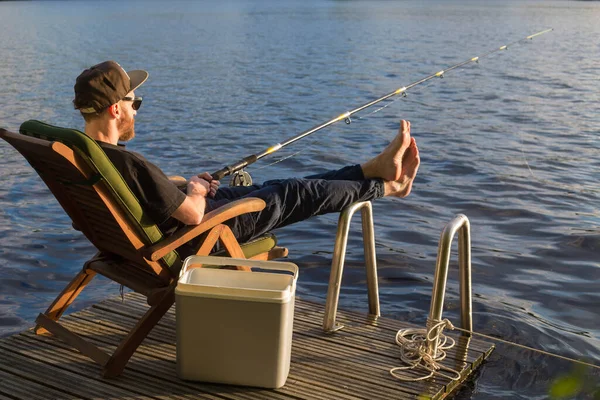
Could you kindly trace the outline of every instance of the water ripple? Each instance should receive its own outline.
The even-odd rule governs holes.
[[[337,124],[251,168],[255,181],[308,174],[362,161],[377,154],[394,136],[400,119],[410,119],[423,159],[411,196],[404,200],[384,199],[374,204],[382,313],[423,325],[429,306],[440,231],[455,214],[464,213],[471,220],[475,326],[477,331],[545,350],[598,363],[600,359],[600,326],[597,321],[600,235],[599,133],[600,89],[598,60],[600,5],[594,2],[479,2],[407,1],[403,2],[237,1],[229,2],[126,2],[119,10],[92,2],[0,2],[0,52],[4,58],[0,66],[0,125],[14,131],[27,118],[80,128],[83,122],[71,106],[73,79],[82,69],[105,59],[117,59],[126,69],[146,68],[151,78],[139,91],[146,100],[136,119],[137,138],[129,145],[172,174],[187,175],[213,170],[286,139],[357,106],[464,59],[551,25],[557,31],[494,55],[409,91],[409,98],[392,102],[376,113],[360,112],[350,125]],[[25,329],[95,251],[83,236],[70,228],[70,222],[35,173],[9,145],[0,142],[0,336]],[[571,368],[568,363],[500,345],[475,382],[459,393],[457,398],[546,398],[551,383]],[[306,298],[325,300],[337,223],[335,214],[278,230],[280,243],[291,248],[291,259],[302,267],[298,293]],[[354,222],[349,245],[340,306],[367,310],[360,225]],[[460,307],[456,261],[452,256],[444,315],[458,321]],[[74,310],[118,292],[118,286],[99,278],[84,291]],[[271,162],[301,150],[298,154],[270,167]]]

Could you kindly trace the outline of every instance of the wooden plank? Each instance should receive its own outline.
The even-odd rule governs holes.
[[[353,334],[362,335],[362,332],[376,332],[379,334],[384,334],[389,331],[393,332],[394,338],[397,331],[401,329],[412,328],[419,328],[418,326],[401,321],[394,320],[387,318],[377,318],[354,312],[345,310],[339,310],[337,316],[337,321],[346,326],[345,330],[349,330],[351,326]],[[323,318],[321,306],[316,303],[302,301],[297,303],[296,312],[297,315],[307,315],[318,320]],[[469,350],[485,353],[485,357],[489,356],[494,347],[493,343],[487,342],[473,337],[469,341]],[[446,330],[445,334],[452,337],[456,340],[460,337],[464,337],[460,333]]]
[[[35,349],[31,349],[23,353],[12,351],[9,345],[4,342],[0,342],[0,370],[20,377],[65,393],[69,395],[84,398],[112,397],[116,396],[125,397],[148,398],[127,390],[119,389],[96,379],[69,372],[61,368],[55,368],[44,362],[37,360],[31,357],[40,350]]]
[[[8,341],[15,350],[22,352],[32,348],[36,348],[40,350],[40,355],[34,357],[51,365],[85,376],[96,376],[100,373],[97,365],[87,360],[85,356],[73,351],[65,343],[64,347],[60,346],[54,338],[50,337],[42,338],[30,335],[16,335],[12,341]],[[134,371],[124,379],[120,378],[116,379],[106,379],[103,381],[118,388],[135,391],[137,393],[144,393],[150,396],[158,395],[165,392],[165,383],[158,380],[151,379],[145,374]],[[176,385],[171,385],[166,393],[171,398],[190,398],[183,396],[186,393]]]
[[[199,385],[182,381],[175,375],[175,356],[174,347],[146,340],[132,358],[126,369],[125,375],[138,363],[141,355],[148,361],[145,370],[151,370],[157,379],[163,380],[167,379],[181,386],[188,386],[196,392],[205,392],[217,394],[224,397],[233,399],[244,398],[252,399],[257,397],[278,399],[287,398],[266,389],[244,389],[244,393],[239,393],[240,389],[233,386],[218,385],[214,384],[210,385],[203,384]],[[99,327],[94,323],[68,317],[63,319],[63,323],[78,334],[93,342],[99,347],[109,352],[116,348],[122,332],[117,331],[103,326]]]
[[[397,331],[406,328],[414,328],[419,326],[402,321],[383,317],[377,317],[355,311],[347,310],[338,310],[336,321],[343,323],[352,323],[367,327],[375,327],[384,330],[388,330]],[[320,318],[322,322],[324,306],[318,303],[307,301],[298,301],[295,310],[297,312],[305,310],[309,312],[321,313]],[[490,346],[494,347],[492,343],[486,342],[480,339],[474,339],[473,341],[474,345],[479,344],[487,351],[490,351]]]
[[[168,398],[179,393],[180,398],[197,398],[199,397],[211,399],[223,399],[224,397],[211,395],[197,386],[191,386],[175,377],[174,372],[174,364],[170,365],[170,370],[173,374],[173,379],[169,380],[162,373],[165,369],[157,368],[156,359],[152,358],[142,370],[128,368],[126,374],[118,378],[102,379],[102,381],[112,384],[116,381],[122,381],[126,386],[130,384],[132,379],[135,383],[136,378],[144,388],[139,390],[145,390],[149,396],[165,392]],[[218,385],[210,385],[216,389],[212,391],[219,394],[224,391],[230,392],[240,390],[234,387]],[[147,385],[149,381],[156,382],[159,388],[158,390],[152,385]],[[89,367],[93,370],[95,368],[97,375],[98,367],[94,364],[89,363]],[[62,348],[59,344],[59,349],[63,352],[68,352],[72,349]],[[53,338],[49,337],[50,342],[50,346],[54,347]],[[69,357],[82,357],[75,353]],[[246,398],[245,396],[233,398]],[[34,340],[39,339],[34,336]],[[225,398],[232,398],[226,396]]]
[[[346,346],[350,342],[354,342],[355,347],[366,352],[364,357],[369,358],[375,353],[385,356],[389,355],[391,350],[394,355],[398,349],[392,344],[393,336],[390,336],[385,343],[380,343],[371,337],[369,344],[374,344],[379,347],[379,351],[373,351],[373,346],[365,346],[364,340],[359,337],[355,337],[355,332],[351,332],[349,328],[334,335],[324,335],[320,327],[315,322],[310,320],[298,323],[298,318],[296,318],[296,331],[299,331],[300,324],[305,323],[309,324],[308,328],[312,330],[312,336],[327,341],[331,341],[341,343]],[[463,378],[470,374],[472,366],[469,362],[464,362],[460,356],[454,359],[449,356],[444,362],[445,366],[455,369],[462,370],[462,374]],[[144,306],[137,301],[131,301],[128,299],[123,310],[129,310],[126,312],[136,312],[135,309],[138,308],[137,312],[142,312]],[[432,380],[437,381],[447,390],[449,390],[456,385],[456,382],[444,377],[437,377]],[[470,362],[481,362],[482,354],[477,352],[472,356],[466,353]],[[166,324],[173,326],[175,316],[171,315],[165,318],[161,321],[161,325]],[[418,374],[412,370],[401,374],[407,377],[413,377],[422,376],[422,372]],[[400,364],[397,357],[389,361],[389,366],[394,366]],[[448,353],[457,355],[461,350],[457,347]],[[410,382],[405,382],[402,386],[410,386],[415,384]],[[424,392],[423,386],[417,388],[420,394]],[[403,323],[403,327],[415,327],[411,325]],[[96,307],[103,307],[103,305],[99,305]]]
[[[330,353],[338,358],[348,359],[349,357],[353,357],[357,365],[369,366],[376,362],[383,367],[386,367],[385,372],[387,376],[389,368],[399,362],[395,356],[366,354],[335,344],[327,344],[327,348],[331,349]],[[110,321],[115,324],[119,323],[123,323],[123,317],[113,315],[108,311],[97,308],[94,308],[93,313],[87,313],[84,311],[77,313],[77,318],[85,319],[91,322],[105,324]],[[148,337],[166,343],[175,343],[176,337],[174,326],[168,328],[158,325]],[[300,348],[314,348],[317,352],[324,347],[314,340],[299,335],[296,331],[294,335],[293,343],[300,343]],[[370,364],[365,361],[371,361]],[[415,390],[422,389],[420,387]]]
[[[379,375],[365,373],[365,369],[358,368],[355,364],[349,363],[341,364],[339,359],[334,359],[328,355],[323,356],[297,351],[292,357],[292,362],[296,370],[303,376],[310,376],[317,380],[319,384],[333,387],[342,386],[348,394],[351,394],[357,398],[370,399],[413,399],[419,397],[431,398],[442,391],[444,386],[431,384],[430,392],[417,392],[398,382],[393,382],[390,376],[384,371]]]
[[[389,356],[388,352],[379,355],[379,364],[387,366],[384,368],[379,368],[379,375],[371,375],[367,381],[361,384],[366,387],[370,387],[371,383],[371,379],[378,379],[379,391],[383,393],[386,387],[398,390],[398,381],[393,378],[389,375],[389,368],[396,365],[398,362],[397,358]],[[446,379],[438,385],[434,390],[429,383],[421,382],[414,383],[410,382],[403,383],[403,387],[400,389],[414,395],[420,395],[425,393],[429,393],[433,395],[442,391],[445,385],[449,380]],[[168,343],[175,343],[174,316],[165,317],[156,329],[162,329],[159,334],[161,339]],[[145,308],[145,306],[136,302],[126,301],[126,304],[122,304],[121,311],[130,316],[141,314]],[[337,349],[326,354],[329,360],[335,360],[344,363],[343,359],[338,358],[338,354],[343,354],[347,357],[346,346],[339,346]],[[361,381],[361,371],[356,369],[356,365],[350,364],[345,366],[353,371],[353,375],[347,375],[348,380],[352,382],[359,376],[358,381]],[[363,361],[372,359],[373,354],[365,353],[361,353],[357,351],[353,356],[358,359]],[[94,307],[94,312],[101,312],[108,313],[108,310],[116,308],[115,304],[109,304],[111,305],[102,311],[102,305],[98,305]],[[292,354],[305,355],[303,351],[304,346],[293,346]],[[78,317],[86,318],[92,318],[90,321],[99,322],[94,320],[93,317],[78,312]],[[319,329],[316,338],[322,336],[327,340],[331,336],[322,334]],[[339,371],[331,378],[335,381],[339,381]],[[325,370],[320,372],[322,377],[326,376],[329,371]],[[319,370],[319,365],[315,364],[310,368]],[[387,343],[387,347],[395,350],[394,345]],[[408,376],[416,377],[418,375],[414,373],[407,373]],[[310,329],[317,330],[316,326],[309,326]],[[111,319],[111,315],[103,314],[109,319]],[[294,341],[296,340],[298,332],[295,332]],[[333,344],[326,344],[331,348]],[[112,322],[118,322],[114,318]],[[384,389],[380,389],[382,384]],[[151,333],[150,337],[154,337]]]
[[[322,379],[324,373],[327,377],[329,373],[332,382],[339,382],[339,373],[335,372],[331,372],[326,369],[326,370],[319,373]],[[76,318],[90,318],[89,323],[99,323],[100,321],[95,319],[93,314],[91,315],[87,315],[83,313],[78,313]],[[370,389],[377,389],[374,387],[370,387],[371,383],[370,376],[369,379],[361,383],[361,387],[370,388],[368,394],[367,392],[366,397],[372,397]],[[174,329],[172,329],[170,340],[168,340],[173,348],[172,352],[174,353],[175,340],[175,336]],[[393,382],[393,389],[397,391],[397,382]],[[309,353],[303,355],[301,349],[299,354],[305,356],[310,355]],[[356,369],[355,373],[360,376],[360,371]],[[384,375],[387,379],[389,377],[386,371]],[[422,393],[421,391],[419,392],[410,392],[413,394]],[[439,386],[437,391],[441,390],[443,386]],[[390,395],[399,394],[396,392],[390,393]],[[355,366],[349,365],[349,367],[356,368]],[[382,391],[381,387],[378,386],[380,392]],[[353,375],[351,378],[357,379]],[[356,389],[352,393],[356,394]],[[362,377],[357,380],[361,381]],[[96,308],[93,312],[97,312]],[[384,387],[383,392],[386,392]],[[311,369],[315,369],[312,366]],[[120,322],[118,318],[117,321]],[[302,346],[299,347],[302,349]]]
[[[396,389],[399,382],[390,376],[389,370],[392,368],[401,364],[396,357],[375,357],[367,358],[363,352],[359,351],[354,351],[341,345],[333,344],[326,347],[322,346],[314,340],[297,335],[294,338],[295,343],[315,357],[321,357],[324,359],[318,364],[323,365],[332,364],[331,368],[339,367],[357,374],[360,374],[370,379],[376,380],[383,386]],[[445,385],[445,379],[439,386],[427,384],[420,382],[407,382],[403,383],[404,389],[411,389],[410,393],[427,393],[434,395],[439,392],[441,386]],[[420,376],[418,372],[409,372],[404,375],[414,378]]]
[[[446,394],[450,392],[470,375],[475,368],[487,357],[493,348],[492,344],[483,352],[473,349],[472,343],[479,343],[478,347],[483,347],[485,343],[451,333],[448,334],[455,337],[456,343],[455,347],[447,351],[447,357],[442,361],[442,365],[460,372],[461,379],[457,381],[438,376],[433,378],[444,384]],[[394,339],[396,331],[388,329],[386,333],[377,327],[372,326],[356,325],[354,321],[343,316],[344,311],[341,311],[342,318],[338,318],[338,320],[343,320],[345,325],[344,329],[332,335],[330,340],[339,342],[345,331],[350,336],[344,339],[344,344],[349,344],[353,346],[362,346],[363,343],[371,344],[371,347],[377,347],[377,342],[372,341],[382,338],[386,338],[390,333],[394,332]],[[322,321],[322,314],[316,316],[312,314],[313,306],[302,302],[300,308],[304,306],[304,311],[298,311],[296,318],[296,328],[299,324],[308,323],[318,316]],[[406,328],[407,323],[392,321],[396,324],[395,328]],[[385,352],[386,345],[383,345],[374,352],[376,353]],[[310,314],[310,318],[305,316],[305,322],[301,321],[303,317],[297,315],[304,313]],[[316,336],[322,335],[320,325],[316,333],[312,334]],[[401,373],[401,375],[408,377],[416,377],[411,373]],[[469,343],[469,348],[464,347]]]
[[[296,300],[291,370],[286,384],[282,389],[273,390],[181,381],[176,374],[176,339],[174,306],[153,329],[133,356],[122,376],[109,380],[99,378],[100,368],[67,344],[51,336],[36,336],[30,331],[0,340],[0,377],[14,377],[20,382],[18,396],[6,392],[8,386],[0,386],[0,400],[4,394],[12,399],[44,398],[52,390],[60,392],[63,396],[53,393],[52,397],[107,397],[164,398],[188,399],[201,397],[212,399],[268,399],[279,400],[302,399],[416,399],[442,399],[461,383],[440,377],[421,382],[401,382],[390,376],[389,369],[399,365],[398,348],[394,341],[396,330],[414,325],[382,318],[375,320],[359,313],[338,311],[338,320],[347,327],[333,335],[323,333],[321,328],[323,305]],[[61,319],[64,325],[102,350],[111,353],[148,308],[145,297],[130,292],[122,303],[119,299],[111,299]],[[456,348],[443,363],[461,367],[464,380],[491,351],[486,342],[460,337]],[[417,371],[407,371],[404,376],[417,376]]]
[[[337,320],[359,329],[356,331],[358,335],[360,328],[368,329],[372,329],[376,332],[389,331],[393,331],[395,338],[395,334],[399,329],[412,328],[419,328],[419,326],[401,321],[395,320],[389,318],[375,317],[353,311],[343,310],[338,310],[337,316]],[[318,324],[322,321],[324,305],[299,299],[298,299],[297,298],[295,311],[296,315],[302,315],[304,309],[313,316]],[[489,354],[494,348],[494,344],[474,338],[470,342],[469,347],[480,352]],[[136,293],[131,293],[127,299],[127,305],[135,307],[145,307],[144,298]],[[110,299],[105,302],[95,305],[95,307],[106,307],[110,304],[114,304],[116,300]],[[171,315],[174,322],[174,307],[164,316],[167,320]],[[448,334],[456,338],[460,335],[458,333],[448,332]]]
[[[371,338],[365,338],[357,337],[352,331],[339,331],[332,335],[324,335],[319,327],[312,326],[304,322],[300,322],[297,326],[297,330],[300,334],[305,335],[325,343],[329,346],[336,344],[362,352],[366,353],[371,357],[379,356],[388,358],[388,362],[393,365],[397,366],[401,365],[399,358],[400,349],[389,337],[384,341]],[[470,368],[470,364],[461,362],[461,369],[466,368]],[[441,381],[446,382],[445,379],[440,378]],[[450,358],[446,362],[449,360],[455,361]]]
[[[175,321],[169,321],[167,316],[155,329],[160,332],[158,333],[159,337],[165,339],[165,343],[174,343],[175,339],[174,325],[170,323]],[[379,357],[379,359],[391,360],[390,365],[394,365],[391,362],[397,362],[397,358],[394,356],[390,356],[389,352],[378,354],[373,354],[372,352],[367,354],[361,354],[362,360],[368,360]],[[324,335],[319,329],[314,326],[303,326],[302,330],[296,329],[295,335],[302,333],[308,329],[313,329],[316,333],[314,337],[318,338],[322,338],[326,340],[332,338],[328,335]],[[135,308],[128,308],[132,306],[130,304],[123,309],[128,309],[132,312],[142,313],[143,309],[135,310]],[[338,351],[343,354],[347,346],[341,346]],[[394,350],[395,350],[394,346],[389,343],[385,345]],[[109,310],[101,310],[102,312],[107,313]],[[327,343],[326,346],[330,347],[331,343]],[[80,312],[77,316],[83,316]],[[297,329],[299,326],[297,323],[296,325]],[[110,316],[106,315],[106,317],[110,318]],[[170,329],[166,326],[170,325]],[[98,309],[96,306],[95,311]],[[296,335],[294,339],[296,341]],[[167,325],[162,325],[166,323]]]
[[[11,400],[17,399],[30,400],[46,400],[50,398],[67,400],[81,398],[61,391],[56,390],[49,387],[23,378],[19,376],[0,371],[0,400],[8,399]]]
[[[338,320],[345,322],[351,326],[359,328],[372,329],[376,332],[385,331],[392,331],[395,338],[395,334],[399,329],[410,328],[419,328],[419,326],[401,321],[394,320],[386,318],[376,318],[367,315],[345,310],[338,310]],[[322,313],[323,305],[302,300],[296,301],[296,315],[302,315],[302,309],[307,309],[312,312],[317,324],[319,324],[323,316],[318,313]],[[494,348],[493,344],[478,339],[472,338],[469,346],[478,351],[488,353]],[[133,293],[132,292],[131,297],[127,298],[127,305],[135,307],[146,307],[143,303],[143,297]],[[163,320],[163,323],[171,317],[174,319],[174,308],[171,308]],[[109,300],[104,304],[99,304],[94,307],[106,307],[114,301]],[[457,337],[460,335],[449,331],[449,335]],[[169,324],[174,323],[169,320]],[[376,322],[372,322],[374,318]]]
[[[139,349],[135,355],[142,353],[152,357],[156,357],[170,362],[169,367],[174,371],[176,362],[175,355],[175,348],[174,339],[170,344],[164,343],[158,343],[150,339],[145,342]],[[330,392],[336,390],[328,387],[314,387],[314,382],[306,385],[302,384],[304,381],[303,377],[294,376],[293,371],[290,376],[290,380],[284,388],[276,391],[267,391],[260,394],[260,398],[278,398],[277,393],[289,393],[290,382],[294,381],[305,388],[301,391],[305,394],[303,398],[314,398],[316,399],[323,398],[323,392]],[[96,327],[100,320],[95,320],[92,314],[91,320],[86,323],[79,319],[82,313],[77,313],[78,320],[75,325],[69,325],[70,329],[75,329],[80,335],[85,335],[85,326],[89,323],[91,327],[87,332],[92,336],[86,336],[86,338],[93,341],[100,340],[108,335],[100,334],[94,337],[98,330],[109,332],[113,329],[103,324],[101,328]],[[336,392],[327,398],[337,399],[344,398],[340,392]],[[136,355],[131,360],[135,362]],[[179,380],[174,375],[172,379]],[[235,398],[239,398],[240,394],[237,394]],[[130,368],[132,363],[127,366]],[[351,398],[356,398],[356,396],[352,396]]]
[[[299,325],[304,324],[308,324],[313,327],[307,334],[313,334],[321,337],[325,340],[334,341],[344,340],[347,345],[351,345],[363,349],[369,348],[372,352],[382,352],[387,353],[391,350],[399,350],[399,348],[395,343],[396,331],[384,331],[356,325],[352,322],[346,323],[344,328],[333,334],[324,335],[320,325],[314,324],[314,318],[310,315],[302,315],[298,313],[295,318],[295,322]],[[477,361],[484,354],[476,350],[466,354],[465,361],[471,364]],[[448,356],[455,360],[462,359],[462,354],[459,355],[456,347],[447,351]],[[389,343],[393,343],[393,347],[389,348]]]

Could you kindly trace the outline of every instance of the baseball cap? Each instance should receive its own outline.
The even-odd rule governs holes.
[[[74,86],[75,96],[73,102],[75,109],[79,109],[83,113],[92,113],[99,112],[123,99],[129,92],[135,90],[147,80],[149,73],[144,70],[134,70],[127,72],[115,61],[105,61],[89,68],[83,71],[77,78]]]

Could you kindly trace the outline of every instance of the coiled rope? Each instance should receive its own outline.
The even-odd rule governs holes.
[[[418,381],[430,378],[436,373],[449,379],[454,380],[459,380],[461,376],[459,372],[440,364],[446,357],[446,351],[454,347],[455,343],[454,339],[441,333],[444,328],[454,329],[452,323],[447,319],[440,321],[432,321],[428,319],[428,326],[432,325],[430,330],[425,329],[411,328],[399,330],[396,335],[396,342],[400,347],[401,352],[400,357],[403,362],[408,365],[401,367],[397,367],[390,369],[390,374],[399,380],[408,381]],[[403,371],[415,369],[419,367],[430,373],[425,376],[411,377],[399,375],[396,371]],[[435,357],[429,351],[431,343],[437,341],[437,353]],[[452,373],[450,375],[440,372],[442,370]]]
[[[396,335],[395,341],[400,347],[401,353],[400,358],[407,366],[391,368],[389,372],[392,376],[403,381],[418,381],[430,378],[435,374],[454,380],[460,380],[460,372],[441,365],[441,361],[445,359],[447,350],[451,349],[455,344],[454,339],[443,334],[443,330],[446,328],[480,336],[488,339],[568,361],[596,369],[600,369],[600,366],[515,343],[483,334],[455,327],[448,319],[437,321],[427,319],[427,325],[432,327],[428,330],[426,329],[410,328],[399,330]],[[403,371],[417,369],[424,369],[427,375],[415,377],[411,377],[399,375],[396,371]],[[434,358],[430,353],[430,343],[437,341],[437,354]],[[452,375],[443,374],[441,370],[450,372]]]

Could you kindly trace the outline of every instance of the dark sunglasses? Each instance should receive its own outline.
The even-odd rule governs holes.
[[[137,111],[141,106],[143,97],[139,97],[135,96],[137,97],[125,97],[121,100],[128,101],[132,101],[132,108]]]

